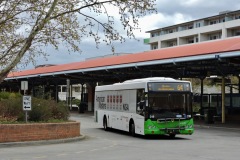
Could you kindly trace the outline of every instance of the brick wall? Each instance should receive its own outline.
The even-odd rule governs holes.
[[[31,141],[42,140],[59,139],[76,137],[80,136],[80,123],[78,122],[67,122],[65,123],[39,123],[19,124],[0,124],[0,142],[12,142]]]

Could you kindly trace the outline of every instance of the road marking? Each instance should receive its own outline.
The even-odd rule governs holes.
[[[200,158],[207,159],[216,159],[214,157],[204,156],[199,156]]]
[[[69,154],[63,153],[61,154],[55,155],[58,156],[65,156]]]
[[[85,151],[80,151],[76,152],[73,152],[77,154],[87,152]]]
[[[91,152],[101,150],[99,149],[91,149],[93,150],[88,150]]]
[[[35,157],[32,158],[36,159],[43,159],[48,157],[45,156],[39,156]]]
[[[117,146],[114,144],[110,146],[108,147],[110,148]]]

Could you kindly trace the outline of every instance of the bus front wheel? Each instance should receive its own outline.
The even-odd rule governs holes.
[[[176,134],[169,134],[170,138],[175,138]]]

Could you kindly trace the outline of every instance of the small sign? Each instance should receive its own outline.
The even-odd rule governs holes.
[[[152,82],[154,83],[148,83],[148,87],[149,91],[174,91],[172,92],[176,91],[180,92],[183,91],[190,91],[190,87],[189,83],[174,83],[176,82],[172,83],[158,83]]]
[[[31,111],[31,96],[23,96],[23,110],[26,111]]]
[[[21,90],[28,90],[28,81],[21,81]]]

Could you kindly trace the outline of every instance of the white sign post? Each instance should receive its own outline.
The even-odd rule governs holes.
[[[31,96],[25,96],[26,94],[26,90],[28,90],[28,81],[21,81],[21,90],[25,91],[24,92],[23,101],[23,111],[25,111],[25,120],[27,124],[28,114],[27,112],[31,110]]]
[[[31,111],[31,96],[23,96],[23,111],[25,111],[25,120],[27,124],[28,111]]]
[[[24,96],[26,92],[27,89],[28,91],[28,81],[21,81],[21,90],[24,90]]]

